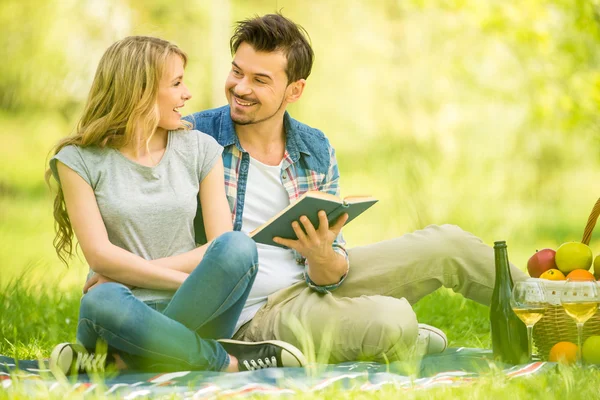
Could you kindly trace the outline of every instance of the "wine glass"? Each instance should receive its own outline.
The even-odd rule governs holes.
[[[561,293],[561,303],[566,313],[576,322],[578,334],[578,346],[577,361],[580,366],[582,362],[582,346],[583,324],[587,321],[597,312],[600,301],[600,297],[598,285],[595,281],[585,281],[567,280]]]
[[[546,289],[543,283],[538,281],[520,281],[515,284],[512,291],[511,302],[511,306],[516,315],[524,322],[527,328],[528,342],[528,355],[530,361],[532,357],[532,331],[533,327],[543,316],[548,306],[548,302],[546,296]]]

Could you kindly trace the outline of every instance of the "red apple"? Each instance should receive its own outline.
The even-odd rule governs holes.
[[[538,251],[528,260],[527,267],[529,273],[531,277],[538,278],[541,274],[550,269],[557,269],[555,261],[555,257],[556,251],[547,248]]]

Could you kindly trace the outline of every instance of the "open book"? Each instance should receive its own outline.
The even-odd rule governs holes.
[[[281,247],[285,247],[274,242],[272,238],[276,236],[287,239],[297,239],[296,235],[292,227],[292,221],[298,221],[302,225],[298,218],[304,215],[311,221],[316,230],[319,225],[318,213],[321,209],[325,211],[330,225],[334,223],[343,213],[348,213],[348,219],[346,224],[375,204],[378,200],[369,196],[351,196],[341,199],[338,197],[324,192],[314,191],[308,191],[295,202],[291,204],[262,225],[250,233],[250,237],[258,243]]]

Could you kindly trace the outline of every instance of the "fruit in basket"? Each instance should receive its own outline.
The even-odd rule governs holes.
[[[593,265],[594,269],[594,274],[596,278],[596,279],[600,280],[600,254],[595,257]]]
[[[555,261],[555,256],[556,252],[554,250],[546,248],[538,251],[530,257],[527,263],[527,268],[530,276],[536,278],[540,277],[540,275],[548,270],[557,268]]]
[[[548,360],[553,362],[557,362],[565,364],[572,364],[576,363],[578,346],[570,342],[563,341],[565,342],[558,342],[552,347],[550,351]]]
[[[539,276],[540,279],[544,279],[557,281],[566,279],[565,275],[559,270],[557,269],[549,269],[549,270],[545,272]]]
[[[593,274],[587,270],[579,269],[577,269],[572,271],[566,275],[566,279],[570,279],[572,281],[595,281],[595,278]]]
[[[600,364],[600,336],[591,336],[586,339],[582,347],[582,356],[585,362],[589,364]]]
[[[582,269],[589,270],[593,261],[593,253],[589,246],[580,242],[565,242],[556,251],[555,261],[558,269],[564,273],[568,273],[576,269]]]

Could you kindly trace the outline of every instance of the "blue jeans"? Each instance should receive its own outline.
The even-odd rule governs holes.
[[[101,338],[106,342],[111,350],[118,353],[130,369],[150,369],[160,371],[185,370],[206,370],[221,371],[229,366],[229,358],[225,350],[215,339],[231,337],[256,275],[258,267],[258,257],[254,241],[241,232],[227,232],[213,241],[200,263],[183,283],[163,310],[152,307],[136,298],[126,286],[118,283],[105,283],[97,286],[84,295],[81,301],[77,340],[89,350],[95,349],[97,340]]]

